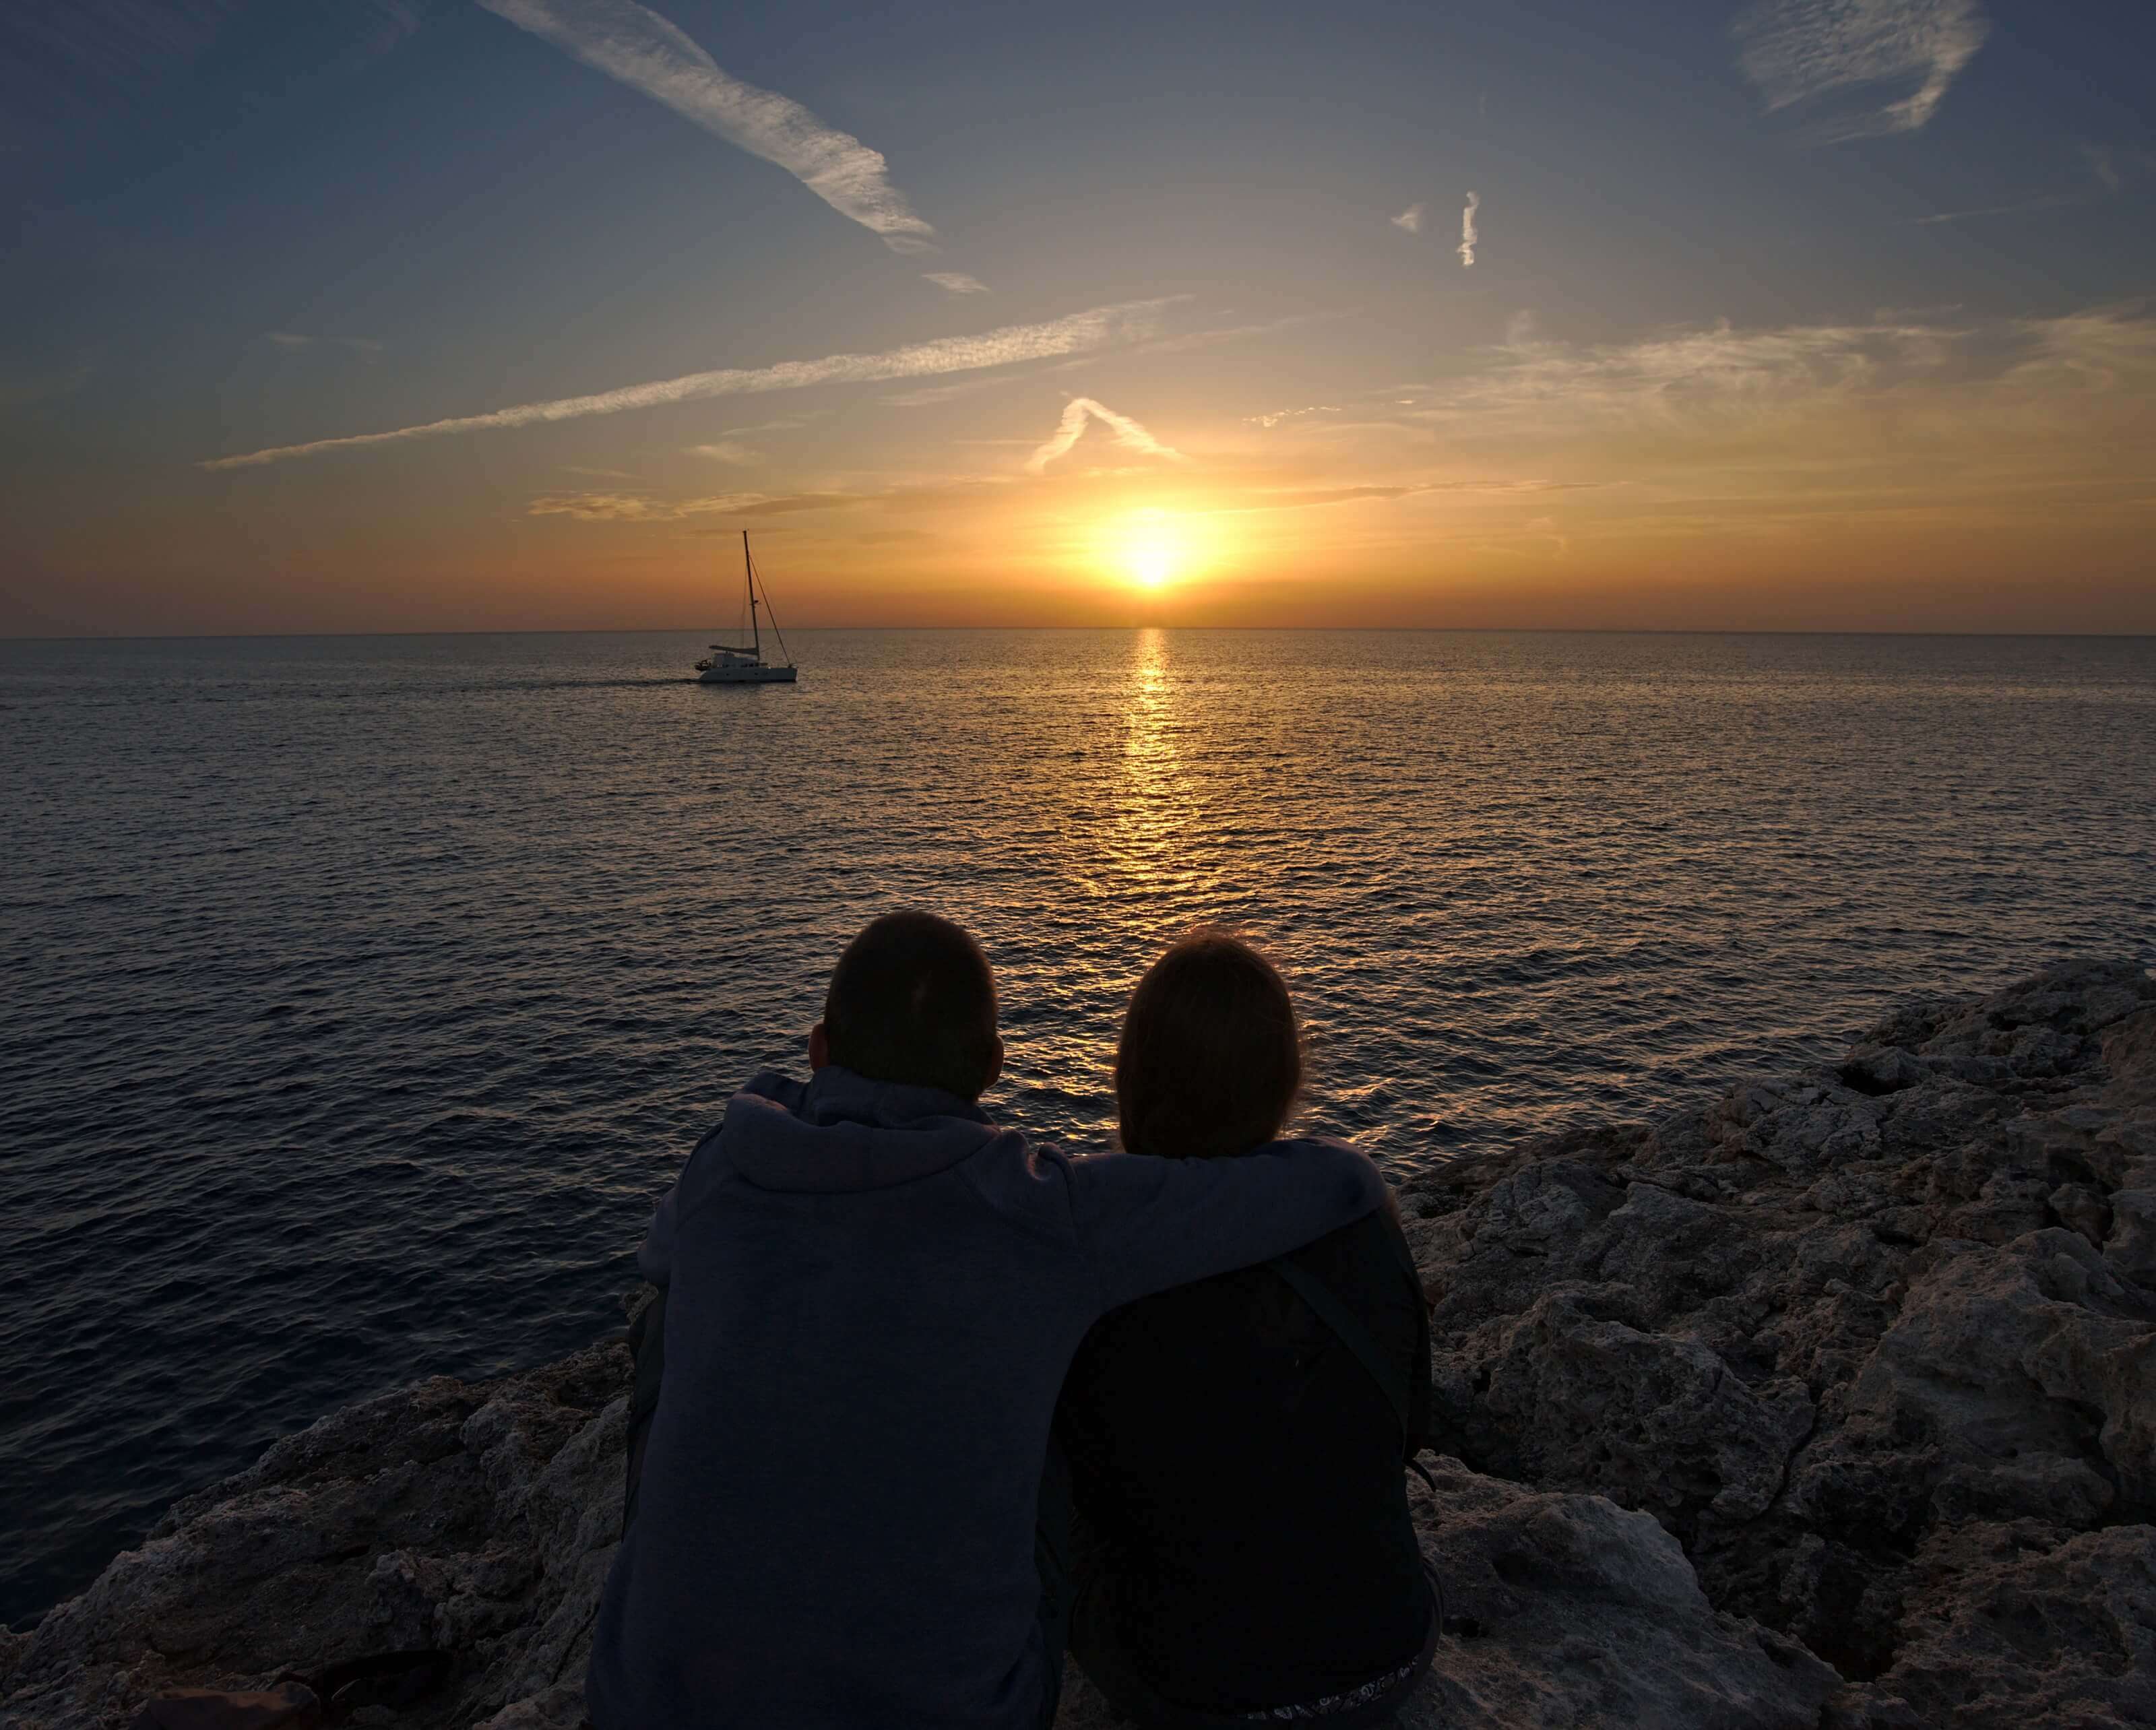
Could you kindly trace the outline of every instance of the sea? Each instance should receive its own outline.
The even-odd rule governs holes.
[[[880,911],[925,906],[974,930],[998,971],[1009,1063],[992,1113],[1081,1154],[1113,1145],[1111,1050],[1127,992],[1164,943],[1200,922],[1254,934],[1289,975],[1311,1038],[1307,1127],[1353,1137],[1398,1174],[1586,1118],[1646,1118],[1753,1072],[1826,1056],[1888,1004],[1916,992],[1988,989],[2059,957],[2156,957],[2156,639],[1132,630],[797,633],[798,686],[707,687],[692,682],[697,633],[0,642],[0,1620],[18,1621],[84,1585],[177,1495],[215,1481],[327,1409],[428,1373],[481,1377],[541,1362],[615,1329],[649,1209],[733,1088],[762,1065],[796,1068],[842,943]]]

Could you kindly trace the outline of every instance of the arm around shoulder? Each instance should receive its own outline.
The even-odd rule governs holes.
[[[1158,1290],[1271,1259],[1383,1207],[1390,1191],[1368,1158],[1339,1142],[1308,1139],[1277,1142],[1242,1156],[1206,1160],[1113,1154],[1071,1163],[1070,1168],[1073,1207],[1080,1243],[1096,1270],[1104,1311]]]

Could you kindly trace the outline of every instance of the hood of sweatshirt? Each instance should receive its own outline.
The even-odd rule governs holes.
[[[977,1104],[940,1089],[875,1081],[832,1064],[817,1071],[805,1087],[772,1071],[760,1075],[729,1102],[723,1119],[721,1143],[726,1163],[744,1179],[760,1188],[783,1192],[856,1192],[891,1188],[942,1172],[978,1153],[1002,1136],[1020,1138],[993,1125]]]

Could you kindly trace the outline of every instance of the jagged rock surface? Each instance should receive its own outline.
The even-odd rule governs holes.
[[[608,1343],[521,1375],[471,1385],[439,1377],[335,1413],[273,1446],[250,1471],[175,1504],[141,1548],[120,1556],[90,1588],[0,1650],[0,1725],[9,1730],[106,1730],[126,1724],[146,1699],[175,1686],[263,1688],[284,1671],[316,1674],[332,1662],[373,1652],[432,1647],[456,1655],[449,1686],[392,1718],[380,1705],[362,1710],[413,1730],[459,1730],[567,1681],[578,1698],[590,1618],[619,1535],[629,1362],[623,1347]],[[526,1711],[501,1724],[533,1730],[554,1722]]]
[[[2126,1726],[2156,1721],[2156,982],[2133,965],[2061,967],[1989,998],[1925,1000],[1890,1015],[1830,1070],[1736,1087],[1717,1103],[1647,1126],[1597,1126],[1409,1181],[1402,1209],[1434,1291],[1436,1389],[1451,1450],[1414,1506],[1457,1625],[1404,1725],[1802,1727],[1840,1730]],[[433,1380],[339,1412],[274,1447],[252,1471],[177,1504],[150,1538],[26,1636],[0,1634],[0,1724],[13,1730],[117,1730],[147,1697],[172,1685],[253,1686],[369,1650],[430,1645],[455,1655],[448,1688],[400,1713],[367,1707],[353,1719],[425,1729],[573,1730],[596,1599],[619,1532],[628,1358],[612,1344],[492,1383]],[[1060,1724],[1070,1730],[1106,1725],[1101,1703],[1074,1671]]]
[[[1721,1730],[1811,1730],[1841,1678],[1796,1642],[1712,1608],[1678,1543],[1651,1516],[1620,1510],[1604,1496],[1543,1492],[1476,1474],[1454,1459],[1429,1461],[1432,1486],[1413,1483],[1411,1505],[1425,1552],[1441,1570],[1448,1624],[1457,1631],[1443,1643],[1432,1672],[1399,1714],[1402,1730],[1459,1730],[1459,1727],[1711,1726]],[[1074,1665],[1056,1730],[1109,1730],[1115,1720]]]
[[[2156,1177],[2156,982],[2132,965],[2061,967],[1988,998],[1924,1001],[1888,1016],[1835,1068],[1786,1082],[1741,1086],[1714,1105],[1645,1127],[1599,1127],[1409,1182],[1403,1197],[1419,1262],[1440,1295],[1434,1315],[1437,1399],[1458,1453],[1478,1471],[1650,1512],[1682,1543],[1714,1605],[1796,1639],[1845,1677],[1830,1720],[1843,1725],[2099,1726],[2156,1723],[2156,1290],[2150,1286],[2147,1196]]]

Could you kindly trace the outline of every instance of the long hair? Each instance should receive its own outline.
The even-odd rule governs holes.
[[[1240,1154],[1277,1137],[1292,1111],[1304,1076],[1301,1042],[1290,992],[1277,969],[1250,943],[1227,929],[1200,928],[1179,939],[1150,968],[1132,993],[1122,1025],[1114,1071],[1122,1142],[1130,1152],[1199,1158]]]

